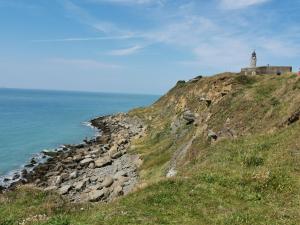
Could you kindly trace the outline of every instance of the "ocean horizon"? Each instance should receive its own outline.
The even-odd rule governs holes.
[[[28,163],[31,158],[43,150],[55,149],[64,144],[74,144],[81,143],[83,139],[93,137],[96,131],[87,125],[88,121],[96,117],[121,112],[126,112],[131,109],[149,105],[159,98],[159,95],[137,94],[108,93],[76,91],[48,90],[27,89],[5,88],[0,88],[0,176],[4,176],[10,172],[20,169],[24,164]]]

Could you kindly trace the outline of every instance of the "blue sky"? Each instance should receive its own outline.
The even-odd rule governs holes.
[[[198,75],[209,75],[226,71],[239,71],[241,67],[248,65],[251,51],[257,49],[259,65],[292,65],[296,71],[300,66],[300,2],[296,0],[174,0],[0,0],[0,87],[31,88],[110,92],[162,94],[175,84],[177,80],[188,79]]]

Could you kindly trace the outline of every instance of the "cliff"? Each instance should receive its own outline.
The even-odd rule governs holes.
[[[211,77],[198,77],[187,82],[180,81],[170,91],[151,106],[133,110],[122,116],[111,117],[110,119],[119,118],[117,125],[128,126],[138,120],[142,126],[132,126],[142,131],[126,145],[126,154],[138,156],[140,161],[135,167],[138,175],[134,175],[134,186],[128,195],[120,197],[109,203],[70,203],[68,199],[54,192],[45,192],[31,185],[22,185],[15,190],[0,196],[0,224],[14,224],[19,222],[25,224],[297,224],[300,219],[300,147],[299,143],[300,129],[300,77],[290,74],[279,76],[245,76],[228,72]],[[99,143],[107,140],[113,147],[116,134],[111,129],[108,136],[100,138]],[[93,122],[104,130],[102,117]]]

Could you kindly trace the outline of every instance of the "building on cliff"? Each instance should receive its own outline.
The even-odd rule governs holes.
[[[257,55],[255,51],[252,54],[250,63],[250,67],[244,68],[241,69],[241,73],[245,75],[279,75],[287,73],[292,72],[292,67],[290,66],[271,66],[269,65],[265,66],[261,66],[257,67]]]

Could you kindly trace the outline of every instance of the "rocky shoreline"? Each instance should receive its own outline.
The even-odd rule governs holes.
[[[143,137],[146,127],[140,119],[136,117],[131,117],[127,114],[121,113],[114,115],[101,117],[91,120],[91,125],[99,130],[99,134],[91,140],[84,140],[84,143],[77,145],[67,145],[55,151],[43,151],[43,162],[39,163],[33,158],[29,164],[15,177],[11,181],[7,180],[11,184],[5,188],[3,186],[1,190],[8,190],[20,185],[27,184],[31,184],[46,191],[54,191],[66,197],[73,202],[85,202],[110,201],[122,195],[126,195],[134,188],[138,181],[138,174],[137,170],[142,162],[138,155],[132,155],[127,152],[133,139]]]

